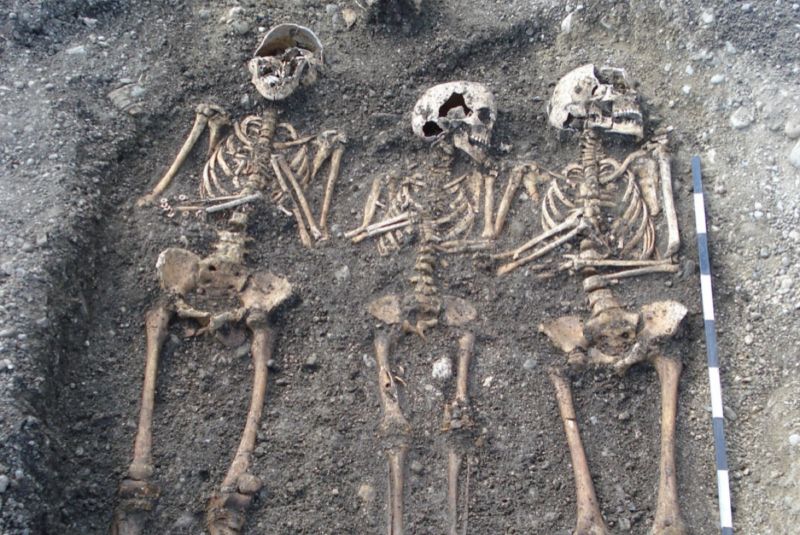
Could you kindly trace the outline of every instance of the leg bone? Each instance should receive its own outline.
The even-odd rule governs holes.
[[[569,381],[560,370],[550,370],[549,376],[555,390],[560,413],[566,435],[572,462],[576,487],[577,517],[577,524],[573,535],[607,535],[607,530],[599,506],[592,481],[584,449],[581,441],[574,409]]]
[[[114,513],[111,530],[112,535],[137,535],[143,532],[147,513],[152,510],[159,493],[158,488],[149,481],[153,471],[152,456],[152,422],[159,355],[166,336],[172,313],[165,304],[148,311],[146,318],[146,335],[147,343],[144,384],[143,385],[138,427],[134,448],[134,456],[126,477],[121,484],[119,489],[120,501]]]
[[[653,363],[657,371],[661,387],[661,444],[658,497],[652,535],[684,535],[687,531],[679,511],[678,494],[675,460],[675,435],[679,381],[682,365],[679,360],[667,357],[659,354],[653,358]]]
[[[251,458],[254,450],[257,432],[261,419],[268,377],[267,362],[271,359],[274,336],[272,328],[265,323],[252,327],[253,337],[251,345],[254,368],[253,390],[245,427],[236,454],[222,483],[220,491],[212,496],[207,505],[207,526],[211,535],[236,535],[240,532],[245,520],[244,513],[253,496],[261,488],[261,481],[249,472]]]
[[[387,535],[403,535],[404,530],[403,517],[403,497],[405,456],[409,446],[408,442],[411,432],[411,428],[400,408],[396,383],[389,367],[389,340],[384,334],[378,334],[375,340],[375,349],[378,371],[379,390],[381,403],[383,411],[383,419],[380,427],[382,436],[388,441],[387,450],[387,459],[389,472],[388,491],[389,501],[387,519]]]

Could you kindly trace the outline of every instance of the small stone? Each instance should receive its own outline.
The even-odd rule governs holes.
[[[789,444],[794,447],[797,447],[800,443],[800,434],[794,433],[789,436]],[[4,476],[0,476],[1,479]],[[0,486],[0,489],[2,489],[2,486]],[[1,490],[0,490],[1,493],[3,491]]]
[[[752,344],[754,340],[752,335],[748,334],[744,337],[744,342],[746,345],[750,345]]]
[[[574,13],[570,12],[562,21],[560,25],[561,31],[562,33],[567,34],[571,33],[573,17]]]
[[[795,145],[791,151],[789,155],[789,162],[796,168],[800,169],[800,139]]]
[[[759,257],[763,259],[769,258],[770,254],[770,250],[765,247],[760,249],[759,253]]]
[[[786,122],[784,127],[784,131],[785,135],[791,139],[796,139],[800,138],[800,114],[794,114],[788,118]]]
[[[740,107],[731,114],[730,119],[730,123],[733,128],[739,130],[747,128],[754,120],[754,111],[745,107]]]
[[[685,69],[686,74],[690,76],[694,74],[694,67],[693,69],[692,65],[687,65]]]
[[[714,13],[710,10],[704,10],[701,14],[701,18],[700,16],[701,21],[704,25],[708,25],[712,24],[715,20],[715,18]]]
[[[360,484],[358,491],[358,496],[366,505],[374,501],[376,494],[375,488],[368,484]]]
[[[0,331],[0,338],[8,338],[14,336],[17,332],[17,331],[16,327],[11,326],[13,327],[8,327],[1,330]]]
[[[536,369],[536,360],[533,358],[528,358],[523,364],[523,368],[528,371],[532,371]]]
[[[682,92],[687,95],[689,95],[691,92],[691,86],[689,85],[686,85],[682,86]]]
[[[741,10],[745,12],[748,12],[752,10],[752,4],[748,2],[745,3],[741,5]]]
[[[618,526],[621,532],[622,531],[630,531],[632,526],[631,527],[631,522],[628,518],[624,517],[618,519]]]
[[[72,56],[85,56],[87,52],[85,45],[79,45],[65,50],[65,54]]]
[[[626,411],[621,412],[618,416],[618,419],[621,421],[626,421],[631,418],[630,412],[626,410]]]
[[[173,525],[176,530],[184,530],[191,527],[195,524],[195,518],[192,513],[187,511],[180,515]]]
[[[339,283],[346,282],[350,277],[350,268],[346,265],[344,265],[338,269],[334,273],[334,277]]]
[[[726,77],[722,74],[714,74],[709,80],[710,84],[713,85],[717,85],[721,84],[725,81]]]
[[[27,241],[22,244],[21,249],[24,252],[30,252],[34,250],[34,245]]]
[[[78,446],[75,451],[75,455],[79,457],[81,457],[83,456],[85,452],[83,447],[79,446]]]
[[[308,371],[314,371],[318,369],[319,365],[318,358],[316,354],[311,354],[305,361],[303,367]]]
[[[287,378],[281,377],[276,380],[275,383],[278,386],[288,386],[289,384],[289,382]]]
[[[0,476],[0,494],[2,494],[6,492],[8,488],[10,481],[7,475],[3,474],[1,475]]]
[[[250,352],[250,343],[244,343],[238,347],[235,351],[235,357],[239,359],[249,356]]]
[[[432,370],[432,377],[436,380],[444,381],[450,379],[452,376],[452,364],[451,360],[447,357],[443,357],[434,362]]]
[[[235,20],[230,23],[231,28],[235,34],[239,35],[243,35],[247,34],[250,30],[251,26],[249,22],[244,20]]]
[[[494,378],[493,376],[489,376],[482,382],[483,387],[488,388],[492,385]]]
[[[354,9],[350,7],[345,7],[342,11],[342,18],[344,22],[347,29],[350,29],[356,22],[358,17],[358,13]]]
[[[419,461],[415,460],[410,463],[410,468],[411,472],[417,474],[421,474],[424,470],[424,466]]]

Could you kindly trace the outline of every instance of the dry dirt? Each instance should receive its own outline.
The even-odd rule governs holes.
[[[545,103],[558,77],[584,62],[624,66],[640,84],[650,128],[673,127],[673,176],[682,232],[681,273],[638,280],[619,289],[626,305],[673,297],[690,307],[687,326],[671,349],[684,360],[677,439],[681,507],[693,534],[718,532],[716,487],[689,166],[694,153],[704,162],[736,527],[741,534],[788,534],[800,531],[800,386],[798,353],[800,172],[789,160],[800,133],[799,5],[788,1],[593,2],[424,0],[420,16],[399,3],[368,17],[350,0],[225,1],[2,0],[0,10],[0,524],[3,533],[105,533],[116,501],[116,488],[129,462],[138,406],[144,351],[143,314],[159,295],[154,266],[158,251],[175,244],[206,252],[213,230],[192,218],[167,219],[158,209],[136,209],[133,202],[158,179],[188,133],[196,103],[214,101],[238,116],[265,106],[250,85],[244,65],[266,27],[290,21],[314,28],[325,46],[330,68],[315,86],[281,104],[282,117],[306,133],[338,128],[350,137],[332,215],[334,239],[310,251],[299,246],[293,221],[268,204],[257,207],[250,264],[289,276],[298,298],[275,318],[279,334],[254,469],[267,483],[249,510],[245,533],[382,533],[385,515],[385,461],[376,432],[380,411],[371,346],[375,326],[364,310],[371,297],[404,289],[413,255],[378,256],[373,243],[349,244],[339,233],[356,226],[372,177],[405,171],[428,156],[429,148],[409,133],[410,108],[423,90],[441,81],[476,80],[491,87],[500,106],[492,153],[501,160],[535,160],[556,169],[577,157],[577,141],[546,126]],[[545,318],[584,310],[578,283],[567,277],[538,281],[522,270],[500,280],[467,256],[450,261],[442,285],[478,305],[477,348],[470,385],[478,428],[471,456],[470,533],[570,533],[574,523],[574,490],[568,453],[546,369],[560,358],[535,328]],[[176,324],[167,342],[158,381],[154,456],[162,497],[150,523],[151,533],[200,533],[204,503],[220,480],[238,441],[249,396],[251,367],[246,352],[237,353],[208,338],[186,339]],[[658,449],[658,386],[653,369],[642,365],[622,379],[600,372],[575,375],[576,405],[603,512],[612,532],[647,533],[654,513]],[[414,429],[407,497],[409,533],[442,533],[446,506],[444,439],[439,431],[442,406],[454,387],[431,379],[431,362],[455,352],[457,333],[439,328],[425,341],[408,337],[393,356],[403,370],[405,404]],[[203,154],[197,149],[171,195],[194,192]],[[527,237],[529,210],[520,204],[501,246]],[[106,96],[123,85],[141,113],[133,117]],[[349,30],[343,20],[346,7],[362,15]],[[237,6],[243,8],[231,21],[222,20]],[[573,12],[568,33],[562,21]]]

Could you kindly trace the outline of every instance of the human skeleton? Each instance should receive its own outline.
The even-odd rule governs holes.
[[[442,323],[452,328],[464,328],[477,318],[477,310],[465,299],[441,294],[437,282],[438,266],[442,256],[488,250],[501,230],[515,192],[522,182],[533,184],[534,169],[524,165],[514,168],[495,217],[494,186],[498,173],[486,154],[496,116],[493,95],[481,84],[460,81],[437,85],[427,90],[416,103],[412,117],[413,132],[419,137],[433,143],[433,155],[409,177],[391,180],[386,184],[376,178],[367,199],[362,225],[345,234],[356,243],[375,236],[380,254],[402,253],[405,243],[415,243],[414,274],[409,279],[413,289],[410,294],[383,296],[369,303],[369,313],[390,327],[390,333],[415,333],[424,339],[426,331]],[[391,334],[379,331],[374,340],[383,418],[380,429],[385,442],[389,471],[388,535],[403,535],[403,488],[405,456],[410,444],[411,426],[402,411],[397,378],[392,372],[389,360]],[[473,332],[463,329],[459,341],[455,397],[445,406],[442,430],[448,433],[448,533],[454,535],[467,530],[468,483],[459,483],[469,476],[460,473],[472,423],[469,413],[468,375],[475,339]],[[468,156],[470,171],[460,175],[455,174],[458,153]],[[383,208],[383,218],[373,223],[377,208]],[[480,230],[473,236],[476,223]]]
[[[542,323],[539,328],[559,350],[568,355],[569,366],[593,365],[608,366],[621,374],[638,362],[651,362],[656,369],[661,383],[662,428],[659,494],[652,534],[656,535],[677,535],[686,532],[679,511],[674,456],[678,385],[682,362],[664,355],[662,348],[676,333],[688,310],[676,301],[660,301],[644,305],[637,311],[624,310],[609,288],[621,279],[652,273],[673,273],[679,270],[674,258],[680,245],[666,138],[662,135],[619,162],[603,153],[601,133],[643,138],[643,123],[637,95],[621,69],[585,65],[566,74],[555,87],[549,106],[549,122],[558,129],[580,128],[581,161],[568,166],[548,182],[541,200],[541,233],[520,247],[495,257],[504,262],[497,271],[503,275],[524,265],[546,277],[563,270],[580,273],[591,313],[587,321],[571,315]],[[555,365],[550,372],[570,450],[577,489],[577,535],[598,535],[608,533],[594,491],[587,461],[578,430],[569,381],[561,367]],[[558,246],[578,244],[578,252],[553,258]],[[658,216],[667,230],[665,243],[659,249]]]
[[[249,468],[263,407],[267,380],[267,362],[271,357],[274,334],[269,315],[290,297],[293,289],[285,278],[263,271],[255,271],[245,266],[248,220],[251,203],[267,196],[296,219],[301,240],[307,246],[327,236],[327,220],[345,141],[344,136],[332,130],[316,136],[299,136],[289,123],[278,124],[275,107],[232,123],[220,107],[201,104],[189,136],[169,170],[150,193],[141,199],[138,206],[148,205],[164,193],[207,125],[210,131],[209,156],[204,168],[199,201],[175,207],[165,198],[160,206],[171,215],[177,210],[205,214],[232,211],[226,229],[217,231],[218,239],[211,254],[204,259],[186,249],[168,248],[159,255],[156,267],[165,296],[146,315],[147,350],[144,383],[133,460],[119,489],[119,501],[110,531],[117,535],[133,535],[142,533],[161,490],[151,481],[154,467],[151,454],[155,385],[160,352],[172,317],[193,321],[197,326],[192,335],[219,334],[226,330],[250,330],[255,379],[248,414],[238,449],[219,490],[207,501],[206,525],[211,535],[233,535],[239,533],[245,521],[245,511],[262,482]],[[301,85],[312,84],[323,62],[322,47],[316,36],[307,28],[285,23],[268,31],[249,64],[256,89],[270,101],[285,99]],[[325,187],[319,218],[313,216],[307,197],[316,176],[327,159],[331,167]],[[226,126],[233,132],[222,138]],[[292,208],[282,206],[289,199]]]

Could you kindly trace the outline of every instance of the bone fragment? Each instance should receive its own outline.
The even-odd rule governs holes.
[[[570,452],[576,487],[577,523],[574,535],[607,535],[608,531],[601,513],[589,470],[588,463],[580,436],[575,413],[569,381],[560,370],[550,369],[549,377],[555,389],[559,410],[565,431]]]
[[[602,275],[596,275],[592,277],[598,284],[613,282],[618,279],[635,277],[647,274],[658,273],[676,273],[680,269],[678,265],[674,264],[658,264],[639,268],[624,270],[619,272]],[[585,287],[585,291],[590,291]]]
[[[612,163],[616,169],[614,172],[606,176],[599,177],[599,182],[602,184],[607,184],[617,179],[625,173],[632,162],[638,158],[646,155],[646,151],[640,150],[632,153],[627,156],[624,161],[620,164],[615,160],[611,159],[605,159],[600,162],[601,164],[606,163]]]
[[[498,254],[493,258],[501,259],[510,257],[517,260],[521,254],[538,244],[563,231],[569,229],[573,229],[580,225],[578,219],[584,210],[579,209],[574,211],[561,223],[533,238],[521,246],[513,250]]]
[[[329,174],[326,184],[319,225],[324,237],[328,236],[327,220],[333,195],[334,187],[340,171],[341,160],[344,150],[343,146],[339,144],[333,152]]]
[[[309,231],[314,238],[318,240],[322,237],[322,233],[317,226],[311,213],[310,208],[303,192],[293,173],[283,157],[278,155],[274,155],[272,160],[277,160],[278,165],[283,172],[284,177],[289,181],[295,194],[296,199],[304,216],[308,226]]]
[[[238,198],[205,208],[205,213],[215,213],[239,206],[262,198],[262,193],[254,193],[254,194],[238,197]]]
[[[491,173],[489,173],[484,176],[484,228],[481,237],[485,239],[491,239],[495,237],[493,220],[494,200],[494,188],[495,176]]]
[[[666,141],[657,144],[654,151],[659,163],[660,178],[662,190],[662,199],[665,217],[667,218],[668,241],[664,256],[669,258],[676,253],[680,245],[680,238],[672,185],[671,168],[670,158],[666,145]]]
[[[306,228],[306,226],[299,208],[296,202],[293,202],[291,211],[295,218],[298,226],[298,231],[300,235],[301,241],[305,247],[311,247],[312,243],[311,239]],[[290,194],[288,187],[285,181],[277,158],[273,156],[271,163],[280,187],[283,192]]]
[[[523,174],[523,167],[515,167],[511,173],[505,191],[500,203],[494,225],[494,236],[498,236],[502,230],[513,199],[522,182]]]
[[[565,235],[554,241],[538,249],[529,255],[525,257],[503,265],[498,268],[497,275],[504,275],[517,268],[545,255],[562,244],[567,242],[584,229],[586,224],[581,220],[579,225],[578,225]]]
[[[679,511],[678,492],[675,459],[675,437],[679,379],[682,366],[680,360],[658,354],[651,359],[656,369],[661,386],[661,444],[659,478],[659,486],[656,511],[653,527],[651,531],[652,535],[684,535],[687,531]]]

